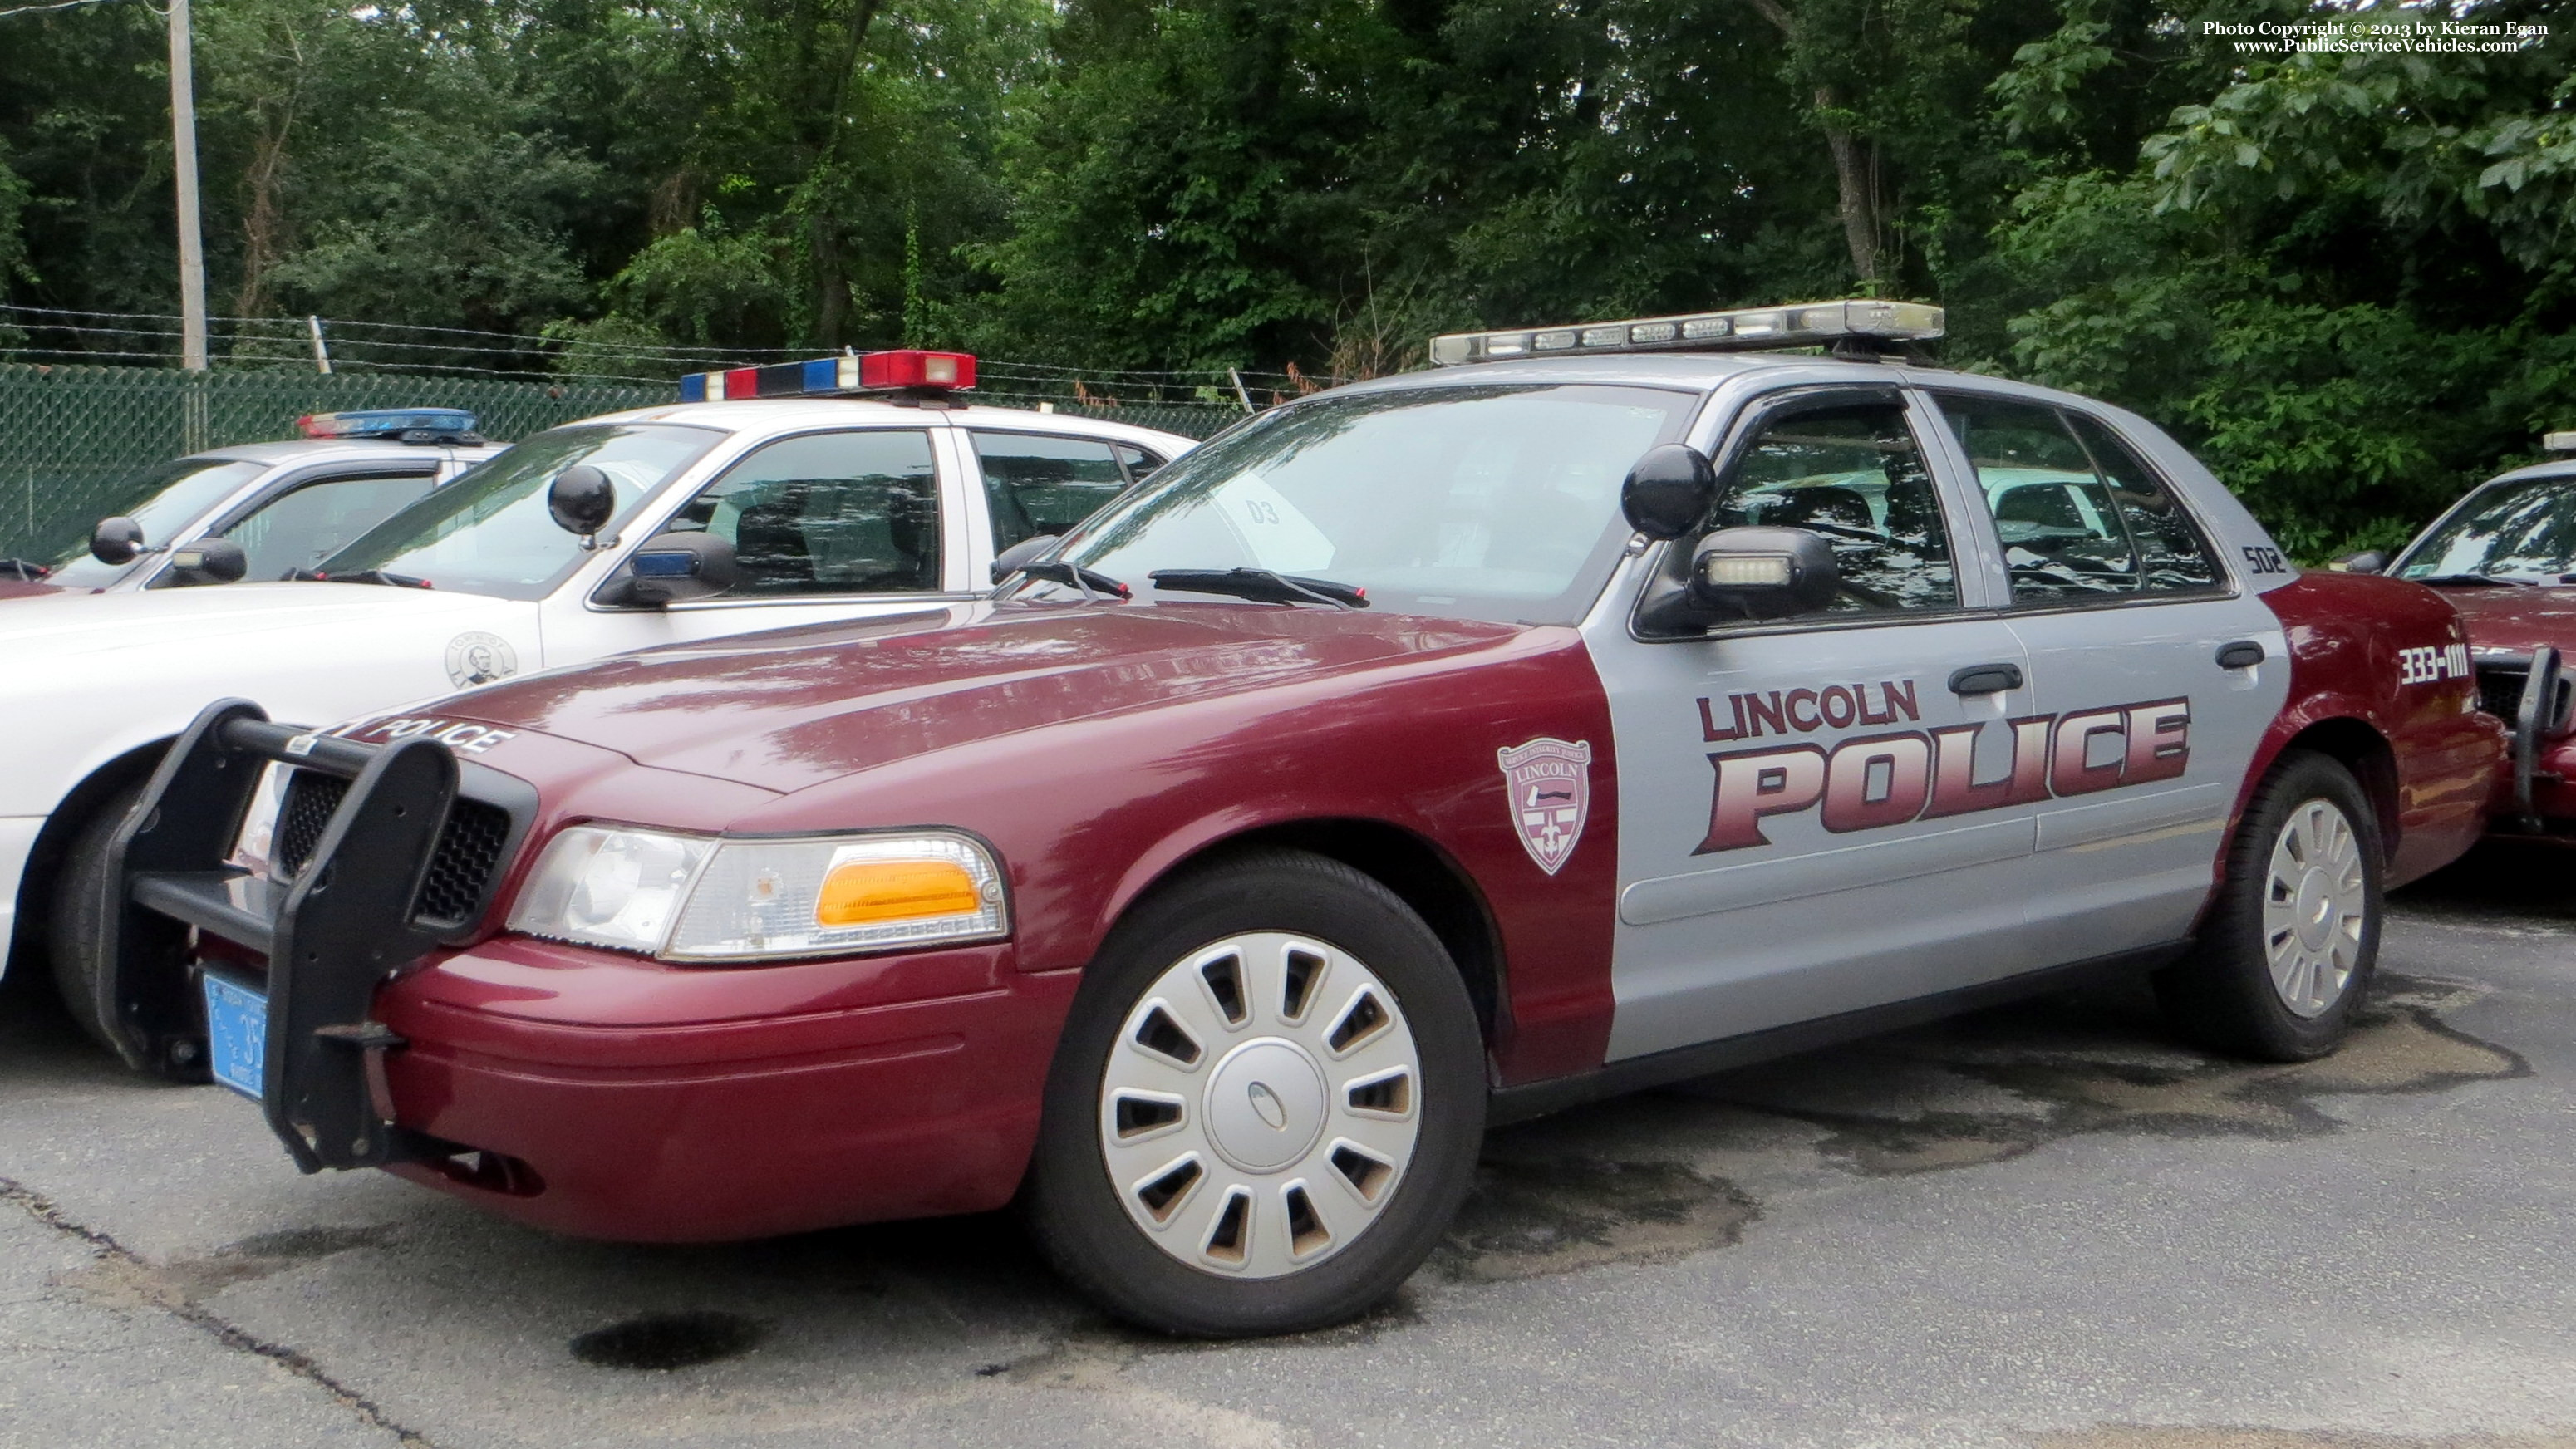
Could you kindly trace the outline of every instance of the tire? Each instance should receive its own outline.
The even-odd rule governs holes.
[[[48,921],[48,949],[57,992],[70,1015],[95,1042],[114,1051],[114,1043],[98,1011],[98,979],[103,966],[103,914],[109,895],[106,858],[110,839],[139,799],[148,781],[138,780],[113,792],[97,805],[75,835],[55,882]]]
[[[1481,1029],[1453,962],[1423,920],[1376,880],[1323,856],[1280,850],[1246,854],[1159,888],[1114,929],[1077,995],[1053,1064],[1026,1202],[1039,1243],[1062,1276],[1121,1319],[1168,1335],[1227,1337],[1294,1332],[1340,1323],[1379,1304],[1402,1284],[1439,1242],[1469,1188],[1481,1147],[1487,1092]]]
[[[2327,1055],[2341,1043],[2373,973],[2381,926],[2383,854],[2378,815],[2353,774],[2337,760],[2298,750],[2283,755],[2252,796],[2227,857],[2224,881],[2190,955],[2154,979],[2159,1003],[2176,1031],[2206,1048],[2257,1060],[2294,1063]]]

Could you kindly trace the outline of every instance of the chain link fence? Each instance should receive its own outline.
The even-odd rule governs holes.
[[[305,413],[385,407],[448,406],[471,410],[488,437],[511,441],[582,417],[675,401],[670,386],[410,376],[387,373],[326,374],[279,371],[184,372],[164,368],[0,363],[0,558],[50,559],[79,544],[101,514],[111,510],[124,480],[158,463],[208,448],[295,437],[295,419]],[[1239,408],[1174,404],[1138,404],[1110,407],[1055,402],[1054,412],[1105,418],[1200,438],[1243,416]]]

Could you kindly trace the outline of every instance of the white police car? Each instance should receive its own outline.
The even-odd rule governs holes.
[[[83,1024],[96,1025],[86,985],[93,915],[74,909],[109,832],[171,738],[208,702],[227,695],[254,695],[299,718],[340,719],[524,673],[642,647],[966,601],[987,590],[995,552],[1068,527],[1194,442],[1181,436],[1106,421],[965,404],[974,358],[906,350],[690,377],[681,404],[615,414],[543,432],[386,520],[295,581],[245,582],[218,589],[26,598],[0,609],[0,656],[8,670],[12,728],[0,775],[0,926],[12,939],[11,970],[50,958]]]
[[[310,567],[388,516],[506,447],[480,438],[475,415],[456,408],[411,408],[315,414],[298,419],[299,439],[214,448],[162,463],[128,480],[90,534],[38,559],[0,559],[0,600],[63,592],[120,592],[249,579],[277,579],[292,569]]]

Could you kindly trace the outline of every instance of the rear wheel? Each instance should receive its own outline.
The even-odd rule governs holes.
[[[1403,1283],[1437,1243],[1468,1188],[1481,1144],[1485,1088],[1478,1023],[1451,960],[1423,921],[1378,882],[1335,862],[1295,851],[1255,855],[1173,884],[1145,903],[1111,936],[1076,1001],[1052,1073],[1029,1199],[1039,1239],[1063,1275],[1122,1318],[1159,1331],[1211,1337],[1287,1332],[1334,1324],[1369,1309]]]
[[[99,985],[104,966],[103,949],[104,915],[110,895],[107,877],[109,840],[136,804],[148,782],[138,780],[103,799],[74,837],[55,883],[48,921],[48,946],[56,989],[70,1015],[95,1042],[114,1050],[114,1044],[99,1011]]]
[[[2176,1028],[2206,1047],[2263,1060],[2298,1061],[2323,1056],[2340,1044],[2374,968],[2382,911],[2382,853],[2376,813],[2350,770],[2328,756],[2303,751],[2284,755],[2254,794],[2229,853],[2226,878],[2191,957],[2157,976],[2157,997]]]

